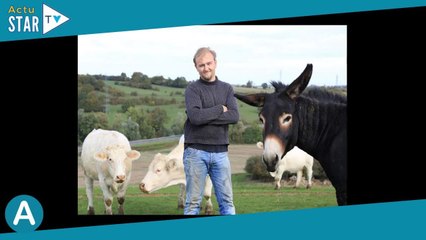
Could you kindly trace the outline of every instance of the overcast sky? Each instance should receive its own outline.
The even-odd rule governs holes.
[[[343,25],[311,25],[307,26],[293,25],[260,26],[256,25],[246,26],[241,25],[229,26],[209,26],[203,25],[121,32],[84,35],[78,36],[78,74],[87,74],[119,75],[124,72],[129,77],[135,72],[141,72],[151,77],[161,75],[166,78],[185,77],[188,81],[198,79],[198,75],[192,61],[195,51],[200,47],[209,47],[217,52],[217,66],[216,73],[219,79],[234,84],[246,84],[250,79],[256,85],[279,80],[288,84],[300,74],[308,63],[312,63],[314,68],[310,84],[321,86],[326,85],[346,85],[347,77],[347,27]]]

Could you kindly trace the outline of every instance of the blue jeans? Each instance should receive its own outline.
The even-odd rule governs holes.
[[[185,149],[183,159],[186,178],[186,200],[184,210],[184,215],[199,215],[207,174],[210,176],[214,189],[215,194],[218,202],[220,214],[223,215],[235,215],[235,208],[233,202],[233,197],[231,175],[231,169],[227,152],[213,153],[188,147]]]

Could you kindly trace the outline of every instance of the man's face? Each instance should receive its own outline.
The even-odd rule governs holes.
[[[209,82],[214,81],[216,76],[215,73],[216,66],[216,62],[213,56],[210,52],[206,52],[195,59],[195,66],[199,74],[202,79]]]

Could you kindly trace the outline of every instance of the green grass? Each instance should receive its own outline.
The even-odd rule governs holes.
[[[239,87],[235,87],[234,85],[234,91],[235,93],[244,94],[262,93],[271,93],[275,90],[272,88],[265,89],[259,88],[255,88]]]
[[[159,107],[163,110],[166,111],[168,117],[168,121],[164,124],[166,128],[170,128],[171,126],[174,122],[174,117],[178,116],[177,112],[179,112],[185,115],[185,108],[177,104],[172,104],[170,105],[152,106],[140,105],[136,106],[136,109],[145,111],[155,109],[153,108]],[[108,120],[109,123],[113,123],[118,115],[119,114],[123,114],[121,109],[121,105],[109,105],[108,108],[107,116]]]
[[[166,152],[170,150],[168,149],[174,148],[178,143],[178,141],[160,141],[162,142],[145,143],[142,145],[136,145],[132,146],[133,151],[134,150],[143,151],[151,151],[158,150],[161,152]]]
[[[152,94],[154,94],[158,97],[170,97],[170,93],[180,92],[182,93],[181,95],[175,94],[171,97],[175,97],[178,101],[184,99],[183,96],[185,89],[181,88],[177,88],[169,87],[165,86],[153,85],[153,89],[143,89],[130,87],[126,86],[117,85],[116,86],[114,81],[104,81],[107,86],[110,86],[119,90],[123,92],[130,98],[130,93],[133,92],[137,92],[138,96],[136,97],[152,96]],[[158,89],[160,91],[154,90],[154,89]]]
[[[108,105],[107,112],[107,118],[109,123],[112,124],[117,116],[117,114],[121,114],[121,104],[117,105]]]
[[[121,98],[126,99],[135,98],[134,96],[130,96],[130,92],[137,92],[137,98],[142,97],[155,95],[156,98],[163,98],[167,99],[176,98],[176,104],[163,105],[157,106],[146,106],[148,105],[140,106],[136,106],[136,108],[145,110],[151,110],[157,107],[161,107],[161,109],[165,110],[169,118],[165,125],[166,128],[170,128],[174,121],[174,117],[177,116],[177,112],[185,113],[184,105],[182,103],[184,100],[184,93],[185,89],[154,85],[153,86],[156,90],[142,89],[125,86],[115,85],[115,81],[105,81],[105,84],[121,91],[127,95]],[[118,114],[122,114],[121,109],[121,104],[116,105],[109,105],[107,115],[108,121],[111,125],[113,123]],[[182,94],[176,94],[176,92],[180,92]],[[169,95],[173,92],[173,96]]]
[[[265,212],[288,210],[337,206],[335,195],[335,191],[332,186],[314,185],[312,189],[307,189],[303,188],[293,189],[292,186],[284,186],[279,190],[274,190],[272,182],[258,182],[249,180],[248,174],[233,174],[234,203],[238,214]],[[177,208],[177,198],[179,191],[179,186],[174,186],[149,194],[142,193],[136,184],[129,186],[126,196],[125,209],[125,213],[129,215],[179,215],[183,214],[183,210]],[[85,188],[78,188],[78,214],[82,215],[86,214],[87,200],[85,193]],[[95,187],[94,200],[96,214],[103,214],[104,209],[102,193],[99,187]],[[215,214],[219,214],[216,199],[213,195],[213,202]],[[114,199],[113,208],[114,213],[117,213],[116,199]]]
[[[254,107],[246,104],[238,100],[237,100],[240,116],[240,120],[243,120],[248,123],[257,122],[255,123],[260,123],[259,118],[259,111],[257,107]]]

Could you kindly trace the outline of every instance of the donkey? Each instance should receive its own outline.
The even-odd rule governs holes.
[[[275,93],[261,93],[245,95],[234,93],[236,98],[252,106],[260,107],[259,117],[263,127],[263,135],[264,149],[262,158],[269,172],[274,172],[280,159],[295,146],[297,146],[318,160],[329,178],[336,191],[337,205],[347,205],[347,119],[346,98],[329,93],[319,88],[312,89],[306,94],[302,94],[308,84],[312,74],[313,64],[308,64],[300,76],[287,86],[281,83],[273,82]]]

